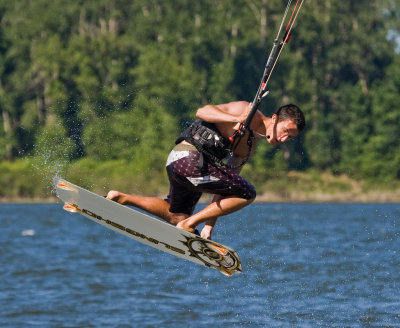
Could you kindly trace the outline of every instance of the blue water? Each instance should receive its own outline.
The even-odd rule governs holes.
[[[253,204],[237,213],[220,219],[212,238],[237,250],[242,259],[243,273],[229,278],[214,270],[182,260],[145,246],[105,228],[77,214],[73,215],[63,211],[60,204],[47,204],[25,205],[1,204],[0,212],[0,327],[241,327],[400,327],[400,206],[396,204]]]

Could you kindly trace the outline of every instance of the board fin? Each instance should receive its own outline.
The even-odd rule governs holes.
[[[68,212],[74,213],[78,213],[80,212],[76,205],[71,204],[67,203],[65,203],[63,207],[64,210]]]

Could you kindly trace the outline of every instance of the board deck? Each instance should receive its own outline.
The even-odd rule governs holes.
[[[66,180],[58,177],[54,179],[55,188],[57,197],[64,202],[64,209],[73,213],[79,213],[95,222],[144,244],[168,253],[175,256],[215,269],[228,276],[241,272],[241,263],[237,253],[233,249],[213,241],[199,237],[198,235],[185,231],[151,216],[138,211],[130,207],[119,204],[71,183]]]

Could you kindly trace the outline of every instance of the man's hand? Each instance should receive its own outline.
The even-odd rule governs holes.
[[[219,217],[213,217],[206,222],[201,232],[201,237],[206,239],[210,239],[211,241],[211,234],[214,227],[218,218]],[[214,196],[214,200],[220,198],[220,196]]]
[[[203,228],[201,232],[201,237],[206,239],[210,239],[211,241],[211,235],[213,228],[214,227],[206,224]]]

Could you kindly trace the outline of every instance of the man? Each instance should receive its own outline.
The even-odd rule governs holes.
[[[180,228],[189,231],[198,233],[195,228],[201,223],[206,222],[200,234],[204,238],[211,238],[211,233],[218,217],[232,213],[252,203],[257,195],[253,186],[239,175],[241,168],[247,161],[250,155],[254,150],[259,139],[265,139],[273,145],[285,142],[297,136],[305,128],[305,118],[298,106],[292,105],[281,106],[270,118],[257,111],[244,135],[235,146],[233,155],[227,165],[223,163],[223,159],[228,154],[233,135],[239,130],[249,114],[252,104],[244,101],[238,101],[219,105],[207,105],[197,110],[196,116],[199,120],[193,123],[177,140],[177,144],[170,154],[167,161],[167,171],[170,182],[170,192],[166,200],[153,197],[146,197],[126,194],[112,190],[108,193],[107,198],[122,204],[135,206],[155,215]],[[215,194],[213,201],[201,211],[193,214],[194,208],[203,192]]]

